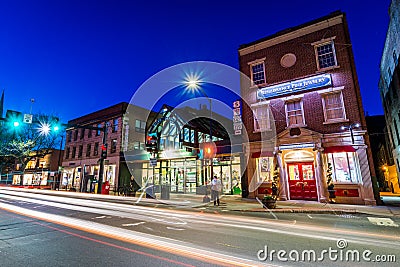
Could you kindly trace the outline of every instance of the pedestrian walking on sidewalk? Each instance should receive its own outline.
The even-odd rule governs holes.
[[[213,179],[211,182],[211,197],[214,202],[214,207],[216,204],[220,205],[220,193],[222,188],[222,184],[220,179],[215,175],[214,175]]]

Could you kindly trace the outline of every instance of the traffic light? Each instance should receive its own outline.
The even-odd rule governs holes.
[[[211,159],[215,157],[216,153],[216,146],[214,142],[207,142],[209,143],[205,143],[201,144],[200,149],[203,151],[200,153],[201,157],[202,158],[207,159]]]
[[[154,152],[158,151],[158,141],[157,137],[155,133],[151,134],[148,134],[146,137],[146,143],[145,141],[146,146],[146,150],[149,152]]]
[[[15,129],[19,128],[22,124],[22,113],[17,111],[9,110],[7,110],[6,115],[6,120],[8,123],[10,128],[8,129]]]
[[[102,159],[106,159],[107,157],[107,144],[102,144],[101,147],[101,157]]]

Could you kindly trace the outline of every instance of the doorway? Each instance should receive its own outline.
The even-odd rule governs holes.
[[[295,163],[287,163],[289,181],[289,185],[290,199],[307,200],[317,200],[317,192],[315,176],[314,171],[314,166],[313,162],[299,162]]]

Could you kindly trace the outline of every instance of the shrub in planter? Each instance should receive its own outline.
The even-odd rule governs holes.
[[[262,200],[263,205],[269,209],[273,209],[276,208],[276,196],[270,195],[268,194],[267,196],[266,194]]]
[[[333,200],[337,197],[335,195],[334,184],[332,178],[332,164],[330,163],[328,163],[327,174],[327,187],[329,194],[329,202],[331,203],[335,203],[335,200]]]

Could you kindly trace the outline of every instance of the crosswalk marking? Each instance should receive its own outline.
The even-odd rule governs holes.
[[[367,217],[369,221],[373,224],[380,226],[384,226],[399,227],[399,225],[395,223],[392,219],[388,218],[383,218],[371,217]]]

